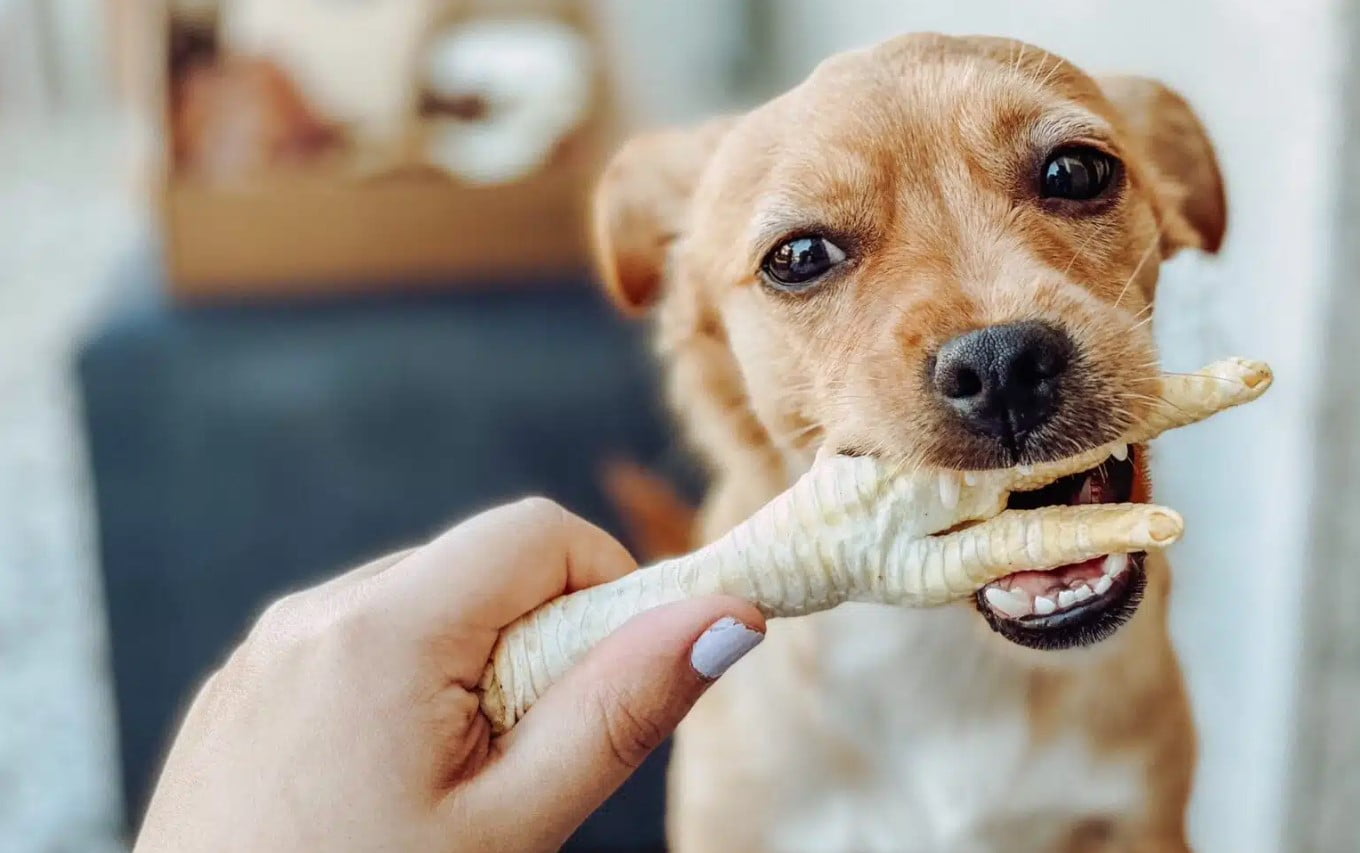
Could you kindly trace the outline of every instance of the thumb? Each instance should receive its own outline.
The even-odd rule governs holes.
[[[478,781],[486,783],[487,805],[493,810],[513,809],[500,824],[525,845],[516,849],[556,849],[672,732],[711,683],[764,638],[765,620],[753,605],[731,597],[709,597],[682,601],[642,613],[617,630],[539,699],[515,728],[495,742],[501,756]]]

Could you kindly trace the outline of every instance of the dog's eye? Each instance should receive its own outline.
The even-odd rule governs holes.
[[[1102,151],[1088,147],[1078,147],[1059,150],[1050,156],[1043,167],[1040,179],[1041,197],[1085,201],[1097,198],[1109,187],[1117,171],[1118,161],[1112,156]]]
[[[761,268],[767,279],[774,287],[788,291],[798,291],[809,287],[829,271],[846,259],[846,253],[834,243],[820,236],[808,236],[790,240],[776,247],[764,259]]]

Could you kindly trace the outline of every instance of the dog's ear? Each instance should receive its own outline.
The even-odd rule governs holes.
[[[734,121],[723,117],[689,129],[656,131],[630,140],[614,157],[602,175],[593,198],[592,227],[595,256],[606,289],[617,304],[630,313],[639,313],[657,300],[662,290],[669,247],[685,228],[690,201],[710,156]]]
[[[1202,124],[1182,97],[1158,81],[1132,76],[1113,76],[1099,79],[1099,83],[1105,95],[1122,115],[1156,170],[1155,178],[1163,230],[1162,251],[1168,257],[1182,248],[1198,248],[1210,252],[1219,251],[1226,229],[1227,206],[1224,186],[1214,149]]]

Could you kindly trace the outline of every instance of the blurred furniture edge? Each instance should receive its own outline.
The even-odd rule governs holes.
[[[640,338],[579,282],[538,290],[369,298],[264,307],[190,308],[165,304],[152,261],[142,261],[125,282],[136,295],[90,336],[77,362],[96,491],[102,568],[108,606],[123,782],[131,827],[138,821],[171,729],[194,689],[272,597],[426,536],[489,504],[533,493],[545,494],[612,530],[619,526],[597,485],[598,466],[610,457],[629,457],[677,475],[683,488],[694,484],[670,440]],[[663,750],[582,829],[567,849],[601,851],[662,849]]]
[[[109,34],[115,85],[125,104],[156,139],[138,171],[161,221],[167,289],[178,299],[200,301],[381,290],[394,280],[409,288],[466,287],[469,280],[495,285],[588,266],[586,215],[588,191],[618,133],[618,118],[591,3],[574,0],[516,0],[497,4],[497,14],[529,11],[558,17],[578,27],[599,48],[594,109],[544,169],[517,182],[493,187],[469,186],[429,168],[399,168],[390,174],[367,175],[329,168],[290,169],[240,186],[220,187],[175,172],[171,138],[169,61],[172,13],[168,0],[111,0]],[[487,9],[448,1],[449,9]]]
[[[488,288],[506,286],[506,279],[543,281],[563,268],[586,269],[584,206],[585,184],[575,175],[554,173],[505,187],[466,187],[453,194],[443,178],[408,176],[349,183],[317,178],[295,178],[237,194],[168,178],[159,190],[159,215],[165,248],[169,291],[182,300],[253,299],[386,290],[393,281],[408,289],[468,289],[475,281]]]

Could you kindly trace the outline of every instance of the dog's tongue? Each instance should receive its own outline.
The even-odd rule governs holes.
[[[1059,567],[1049,571],[1021,571],[1002,578],[984,587],[981,594],[984,602],[995,611],[1011,618],[1019,618],[1034,613],[1042,616],[1077,605],[1093,597],[1103,595],[1124,577],[1132,562],[1128,555],[1116,554]]]
[[[1104,565],[1105,557],[1098,557],[1079,563],[1066,565],[1045,571],[1020,571],[1004,577],[996,581],[991,585],[1010,591],[1022,592],[1030,598],[1046,595],[1058,590],[1069,588],[1082,581],[1093,587],[1104,574]]]

